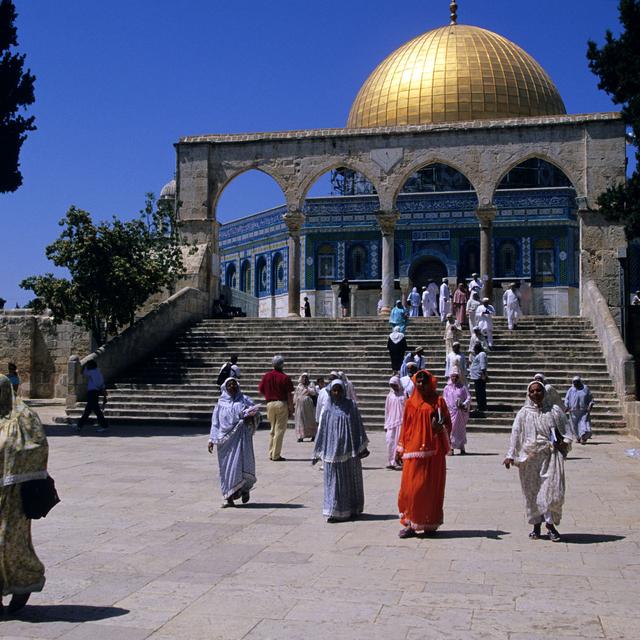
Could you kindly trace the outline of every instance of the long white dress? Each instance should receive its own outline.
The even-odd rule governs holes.
[[[521,316],[521,311],[519,299],[515,292],[510,289],[505,294],[507,320],[509,329],[512,330],[516,327]]]
[[[439,310],[442,323],[446,318],[447,314],[451,312],[451,296],[449,287],[446,283],[442,283],[440,287]]]
[[[521,486],[525,501],[526,514],[529,524],[538,524],[542,522],[558,525],[561,519],[565,495],[564,458],[554,445],[554,433],[556,429],[565,442],[571,442],[572,436],[565,415],[557,406],[549,404],[547,398],[540,408],[527,398],[523,407],[519,411],[513,423],[509,449],[506,457],[512,459],[519,470]]]

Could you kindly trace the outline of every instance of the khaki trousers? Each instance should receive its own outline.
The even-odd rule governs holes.
[[[280,457],[284,435],[287,429],[288,415],[288,406],[287,402],[281,401],[272,401],[267,403],[267,418],[271,426],[269,442],[269,456],[272,461]]]

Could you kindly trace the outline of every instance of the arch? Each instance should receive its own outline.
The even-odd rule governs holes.
[[[467,239],[462,243],[460,255],[461,255],[460,266],[461,276],[466,278],[470,277],[473,272],[480,272],[480,243],[479,239]]]
[[[470,167],[465,167],[454,161],[440,157],[428,156],[424,156],[412,162],[403,172],[398,174],[394,180],[393,197],[393,204],[395,209],[397,197],[402,193],[402,189],[410,178],[419,171],[433,165],[443,165],[452,169],[460,173],[468,181],[471,186],[472,191],[474,191],[477,195],[479,191],[473,171]]]
[[[269,294],[269,283],[267,259],[264,255],[260,255],[256,260],[255,279],[255,293],[256,297],[264,296]]]
[[[496,256],[496,275],[501,278],[516,277],[518,270],[519,249],[517,244],[514,240],[509,239],[500,241],[497,249]]]
[[[367,248],[361,243],[354,243],[349,247],[347,255],[347,278],[350,280],[356,280],[367,279],[369,271],[368,266],[368,260],[369,254]]]
[[[438,284],[449,275],[446,264],[438,257],[429,254],[425,254],[413,260],[409,268],[408,275],[411,287],[417,287],[419,292],[423,286],[428,286],[429,280],[433,280]]]
[[[240,290],[247,293],[251,293],[252,289],[251,267],[251,263],[249,259],[245,259],[241,262],[240,271]]]
[[[272,258],[272,271],[271,284],[272,282],[271,290],[272,296],[278,293],[282,293],[286,290],[287,282],[287,276],[285,264],[283,256],[281,252],[276,252]]]
[[[576,192],[578,191],[577,187],[578,181],[566,167],[556,158],[554,158],[545,153],[533,152],[521,157],[514,161],[501,173],[494,186],[492,196],[498,191],[509,187],[501,187],[508,174],[531,160],[538,160],[550,165],[562,173]],[[529,187],[519,187],[522,188],[531,188]]]
[[[455,277],[457,274],[457,265],[455,260],[449,256],[439,251],[432,248],[428,248],[408,255],[406,260],[401,261],[400,268],[402,270],[406,269],[405,272],[409,278],[413,268],[419,264],[422,260],[437,260],[444,264],[446,271],[445,277]]]
[[[299,184],[300,194],[299,209],[302,209],[308,193],[314,184],[325,174],[333,170],[345,168],[360,174],[369,182],[373,185],[375,193],[370,195],[378,195],[380,190],[380,186],[377,180],[371,178],[371,167],[364,165],[356,160],[352,159],[347,160],[341,159],[334,159],[314,170],[313,173],[307,175]]]
[[[286,195],[279,177],[264,167],[253,164],[241,168],[228,175],[215,195],[212,207],[216,220],[220,222],[227,222],[280,205],[286,204]],[[242,179],[250,173],[249,182],[253,183],[250,188],[240,186],[237,194],[233,193],[233,183]],[[226,197],[230,199],[229,206],[225,206]],[[259,178],[259,174],[269,179],[269,181]],[[271,202],[263,204],[262,200],[271,200]],[[230,186],[232,191],[228,191]]]
[[[225,285],[230,288],[235,289],[237,288],[237,282],[236,267],[235,262],[231,262],[226,266],[225,275]]]

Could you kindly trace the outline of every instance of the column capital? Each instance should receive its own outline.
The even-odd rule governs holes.
[[[395,230],[396,224],[400,216],[399,211],[378,211],[375,215],[382,232],[382,235],[385,236],[393,234]]]
[[[288,229],[290,235],[294,236],[298,236],[304,223],[305,219],[304,214],[300,211],[293,210],[289,211],[283,215],[283,219]]]
[[[497,209],[494,205],[478,207],[475,212],[481,226],[488,226],[492,224],[496,217],[497,213]]]

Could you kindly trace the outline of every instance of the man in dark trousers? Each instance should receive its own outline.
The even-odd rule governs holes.
[[[95,360],[91,360],[83,367],[82,372],[87,382],[87,403],[80,419],[77,424],[77,429],[81,430],[92,411],[96,415],[99,425],[98,432],[104,432],[108,430],[108,425],[100,406],[99,400],[100,396],[104,396],[104,404],[106,404],[107,398],[107,392],[103,376]]]
[[[293,416],[294,411],[293,398],[294,388],[290,377],[283,372],[284,358],[280,355],[275,355],[272,360],[273,369],[263,375],[258,387],[259,393],[265,397],[267,405],[267,418],[271,426],[269,445],[269,456],[272,461],[285,461],[281,454],[283,440],[287,427],[288,418]]]

